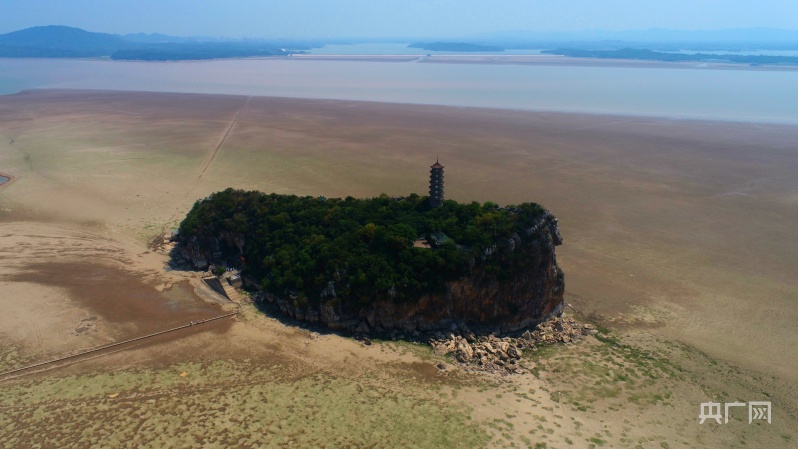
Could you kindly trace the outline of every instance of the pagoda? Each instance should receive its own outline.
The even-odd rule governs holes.
[[[444,196],[444,171],[443,173],[444,166],[442,166],[436,158],[436,163],[431,166],[430,185],[430,192],[429,194],[430,204],[433,208],[441,206],[443,204]]]

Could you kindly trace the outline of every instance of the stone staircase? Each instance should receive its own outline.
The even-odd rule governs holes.
[[[234,287],[229,284],[227,278],[219,278],[215,276],[211,276],[202,279],[211,290],[235,303],[239,304],[245,302],[246,298],[241,295]]]
[[[226,296],[233,302],[239,304],[244,302],[244,298],[235,288],[228,284],[227,279],[222,279],[221,284]]]

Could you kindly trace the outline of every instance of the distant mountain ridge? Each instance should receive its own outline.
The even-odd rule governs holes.
[[[39,26],[0,35],[0,56],[13,57],[92,57],[107,56],[121,49],[128,47],[132,44],[118,36],[104,33],[95,33],[72,27],[51,25],[52,26]]]
[[[206,37],[182,37],[156,33],[151,34],[137,33],[122,35],[92,32],[68,26],[50,25],[29,28],[0,35],[0,57],[21,58],[72,58],[103,57],[121,60],[193,60],[274,56],[283,56],[324,45],[325,41],[311,40],[286,40],[279,42],[257,39],[234,39]],[[572,49],[582,51],[618,51],[631,48],[663,52],[672,52],[681,50],[710,51],[798,50],[798,30],[763,28],[703,30],[692,31],[659,29],[616,31],[591,30],[575,32],[509,31],[482,34],[450,41],[419,40],[413,46],[430,50],[461,52],[488,51],[494,52],[506,49]]]
[[[51,26],[39,26],[0,35],[0,57],[25,58],[68,58],[107,57],[120,60],[199,60],[206,59],[275,56],[282,56],[298,51],[287,50],[278,45],[260,41],[230,41],[195,38],[187,38],[158,34],[135,33],[123,36],[104,33],[91,32],[67,26],[49,25]]]

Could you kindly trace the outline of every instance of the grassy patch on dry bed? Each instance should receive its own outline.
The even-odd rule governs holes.
[[[529,446],[527,439],[540,447],[584,447],[588,448],[615,447],[641,448],[652,447],[744,447],[746,442],[756,441],[756,447],[785,447],[792,440],[790,406],[784,395],[773,400],[767,391],[784,391],[788,386],[775,378],[742,370],[722,361],[710,358],[691,347],[680,343],[611,332],[602,328],[600,333],[576,345],[543,347],[539,351],[525,355],[527,362],[536,364],[531,373],[539,379],[538,385],[514,386],[506,391],[514,395],[530,417],[537,421],[525,422],[524,416],[507,420],[517,427],[526,424],[528,436],[521,438],[522,447]],[[763,422],[748,424],[745,410],[733,416],[728,424],[715,426],[698,424],[697,420],[699,404],[706,401],[736,401],[759,397],[772,399],[775,411],[772,425]],[[500,437],[509,440],[512,426],[497,427]]]
[[[488,435],[468,418],[468,409],[432,398],[423,386],[409,382],[389,383],[370,377],[340,378],[324,373],[301,373],[282,366],[267,367],[243,362],[216,362],[209,364],[182,364],[159,370],[129,371],[57,378],[53,377],[6,384],[0,391],[0,447],[185,447],[204,448],[227,447],[419,447],[478,447],[487,443]]]
[[[15,369],[26,364],[30,361],[30,357],[25,357],[20,354],[18,348],[11,346],[0,347],[0,372],[3,372]]]

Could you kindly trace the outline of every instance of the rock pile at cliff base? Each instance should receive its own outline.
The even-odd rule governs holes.
[[[492,334],[478,337],[468,331],[450,332],[445,335],[438,333],[429,340],[435,352],[440,355],[453,354],[455,359],[468,369],[480,371],[500,373],[514,373],[521,374],[527,372],[527,368],[522,366],[521,359],[524,351],[536,351],[539,346],[561,343],[569,343],[581,340],[583,336],[597,333],[595,326],[588,323],[580,323],[571,317],[563,314],[550,318],[539,325],[532,331],[526,331],[518,337],[500,337]]]

